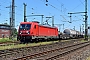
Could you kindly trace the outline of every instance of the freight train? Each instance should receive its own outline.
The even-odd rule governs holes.
[[[58,28],[57,27],[53,27],[45,25],[38,24],[40,23],[36,21],[32,21],[34,22],[21,22],[18,30],[18,34],[17,38],[20,42],[24,43],[23,42],[25,43],[30,42],[42,41],[45,40],[49,40],[62,39],[76,38],[83,36],[77,31],[76,31],[68,29],[64,30],[64,32],[62,33],[58,32]]]
[[[69,39],[72,38],[70,39],[77,38],[84,38],[84,33],[82,33],[78,31],[70,29],[66,29],[62,32],[64,33],[59,33],[59,39]]]

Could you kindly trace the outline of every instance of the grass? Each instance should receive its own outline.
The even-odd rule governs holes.
[[[90,55],[89,57],[85,60],[90,60]]]
[[[81,40],[81,42],[86,42],[86,40]]]
[[[14,45],[13,43],[13,45],[5,46],[0,46],[0,50],[8,49],[19,48],[24,47],[35,46],[48,44],[54,43],[59,41],[50,41],[48,42],[43,42],[35,43],[23,44]],[[14,41],[16,40],[9,40],[8,38],[4,38],[2,39],[1,37],[0,42],[1,42]],[[81,42],[85,42],[85,40],[81,40]],[[62,41],[60,42],[64,42],[66,41]],[[68,41],[68,40],[67,39],[67,41]]]
[[[15,40],[12,40],[8,38],[0,38],[0,42],[11,42],[16,41],[16,38],[13,39]]]
[[[59,41],[53,41],[55,42],[49,41],[51,42],[43,42],[35,43],[23,44],[14,45],[13,43],[13,45],[5,46],[0,46],[0,50],[10,49],[17,48],[25,47],[34,46],[42,45],[54,43]]]

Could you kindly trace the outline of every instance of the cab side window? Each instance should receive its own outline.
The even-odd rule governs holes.
[[[34,29],[36,29],[36,25],[35,24]]]

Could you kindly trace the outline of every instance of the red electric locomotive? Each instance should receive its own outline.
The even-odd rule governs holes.
[[[41,40],[50,39],[54,39],[58,38],[58,28],[57,27],[53,27],[42,25],[41,25],[37,22],[33,21],[35,22],[21,22],[19,27],[18,34],[18,40],[20,40],[22,42],[29,42]]]

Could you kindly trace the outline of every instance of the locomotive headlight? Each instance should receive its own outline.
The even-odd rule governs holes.
[[[27,33],[30,34],[30,31]]]
[[[30,31],[26,31],[27,34],[30,34]]]
[[[20,31],[20,34],[22,34],[22,31]]]
[[[28,33],[28,31],[25,32]]]
[[[29,31],[28,34],[30,34]]]

